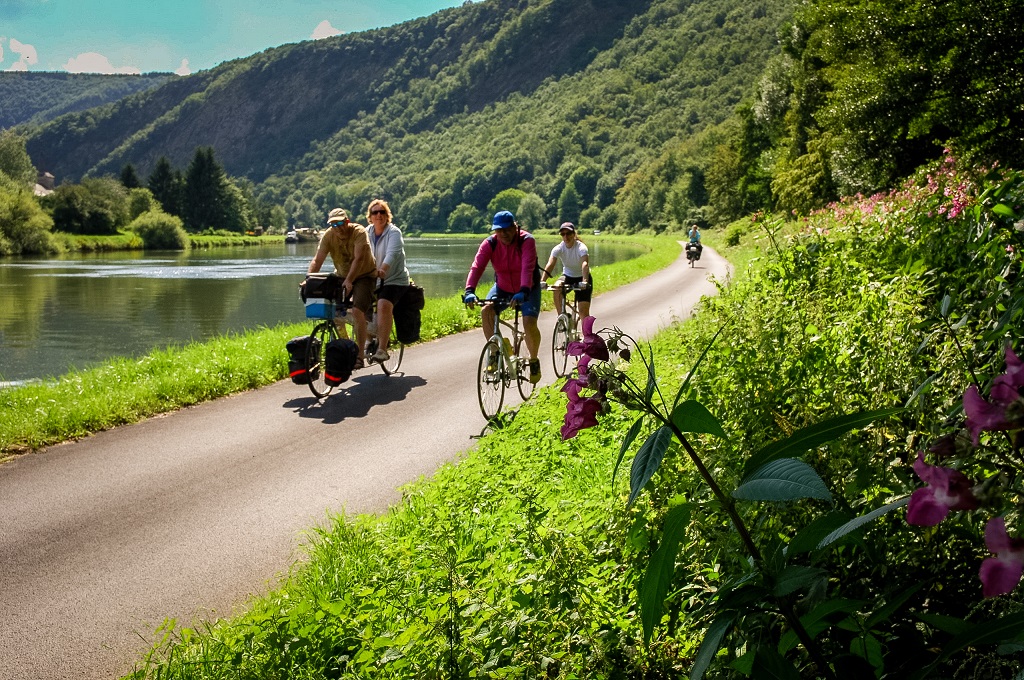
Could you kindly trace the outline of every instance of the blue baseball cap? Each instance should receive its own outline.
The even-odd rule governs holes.
[[[491,231],[502,229],[514,226],[515,222],[514,216],[512,212],[505,210],[496,213],[493,218]]]

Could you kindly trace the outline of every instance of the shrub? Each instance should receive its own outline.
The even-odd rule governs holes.
[[[53,223],[49,216],[44,212],[30,192],[16,185],[12,180],[0,181],[0,255],[25,254],[40,254],[57,252],[59,248],[51,232]]]
[[[137,218],[128,227],[137,233],[143,241],[146,249],[185,250],[189,244],[189,239],[180,218],[155,209],[144,213]]]

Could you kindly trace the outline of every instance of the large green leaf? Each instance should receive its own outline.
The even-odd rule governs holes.
[[[787,556],[790,557],[817,549],[822,539],[849,521],[849,516],[842,512],[835,511],[818,518],[808,525],[798,531],[788,546]]]
[[[897,508],[907,504],[909,501],[909,495],[892,503],[888,504],[856,518],[848,522],[830,533],[822,539],[816,548],[821,549],[831,544],[854,531],[869,523],[875,519]]]
[[[800,430],[785,439],[770,444],[760,450],[751,457],[744,466],[744,476],[747,476],[767,463],[778,459],[799,456],[807,451],[839,437],[852,429],[865,426],[877,419],[901,412],[903,408],[891,408],[845,415],[824,421]]]
[[[864,604],[863,600],[840,599],[830,599],[819,604],[810,612],[800,618],[800,622],[812,639],[835,623],[847,619],[849,615],[859,610]],[[799,639],[796,633],[790,628],[781,638],[778,648],[779,652],[784,654],[799,645]]]
[[[763,466],[754,473],[732,493],[733,497],[743,500],[770,501],[786,501],[813,498],[832,501],[832,497],[822,480],[810,465],[794,458],[785,458],[780,460],[774,460]]]
[[[640,588],[639,601],[645,641],[649,641],[654,629],[661,617],[664,601],[667,595],[674,575],[676,558],[680,542],[685,533],[692,511],[692,504],[681,504],[670,509],[666,516],[663,529],[662,541],[650,561]]]
[[[774,649],[763,647],[757,650],[752,676],[753,680],[800,680],[800,675],[796,668]]]
[[[776,577],[772,593],[777,597],[782,597],[807,588],[819,581],[828,577],[828,572],[823,569],[799,565],[789,565]]]
[[[649,436],[633,460],[630,479],[631,490],[627,506],[632,504],[643,488],[659,468],[673,436],[670,427],[663,426]]]
[[[1024,628],[1024,611],[1000,617],[977,625],[957,635],[942,649],[941,660],[946,660],[959,650],[971,645],[990,644],[1016,639]]]
[[[717,654],[722,640],[732,625],[735,618],[734,614],[720,616],[716,618],[706,632],[694,661],[690,674],[690,680],[701,680],[711,662]]]
[[[682,432],[705,433],[715,435],[724,439],[726,435],[719,421],[706,407],[694,400],[688,400],[679,404],[673,411],[671,415],[671,422]]]

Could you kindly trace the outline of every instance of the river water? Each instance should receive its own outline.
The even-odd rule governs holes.
[[[167,253],[124,252],[69,256],[51,259],[0,258],[0,384],[58,376],[72,369],[88,368],[114,356],[138,356],[158,348],[205,340],[219,335],[304,320],[304,309],[297,290],[316,248],[316,243],[280,244]],[[414,279],[431,298],[460,294],[479,240],[406,238],[407,263]],[[593,267],[639,256],[643,248],[623,244],[589,242]],[[541,265],[557,239],[551,237],[537,239]]]

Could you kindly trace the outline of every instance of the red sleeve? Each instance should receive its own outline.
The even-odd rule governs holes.
[[[466,281],[466,289],[475,289],[486,267],[490,260],[492,249],[486,238],[481,244],[475,257]]]

